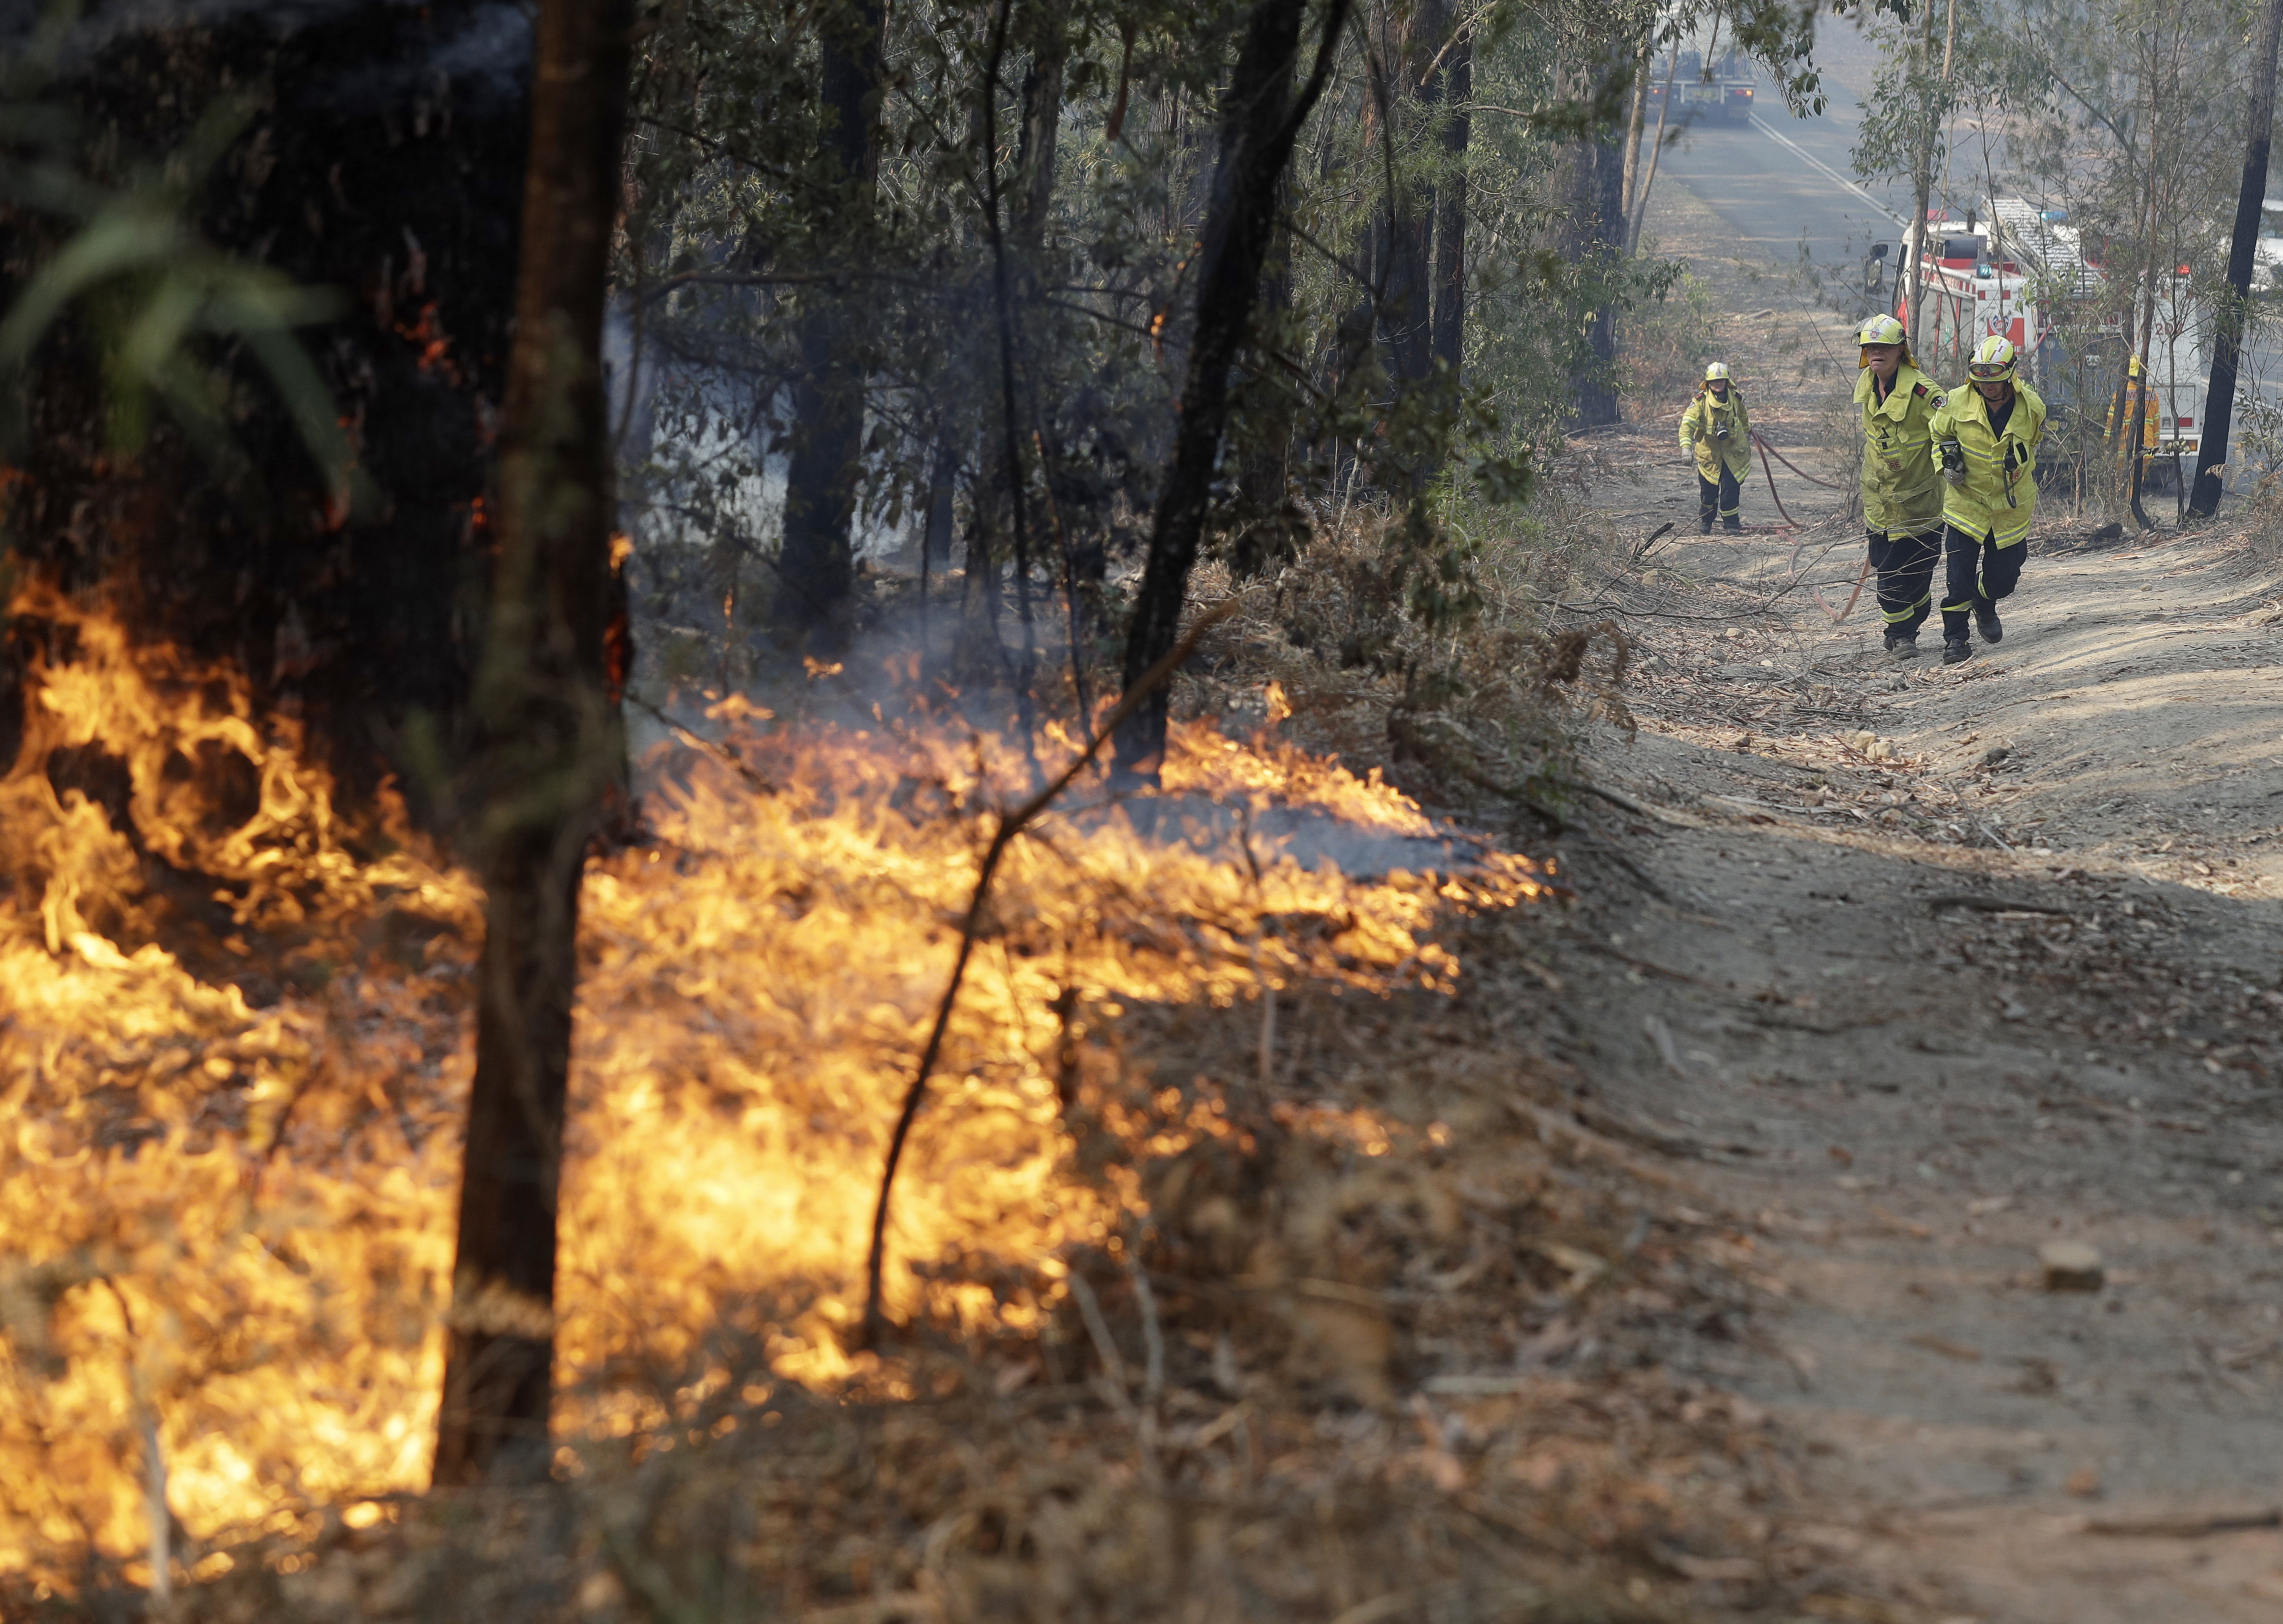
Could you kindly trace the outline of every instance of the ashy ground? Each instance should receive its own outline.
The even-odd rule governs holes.
[[[1788,482],[1784,500],[1805,529],[1697,539],[1689,474],[1661,421],[1610,435],[1579,478],[1621,540],[1680,524],[1567,609],[1620,625],[1634,645],[1636,738],[1605,728],[1593,747],[1600,785],[1562,846],[1587,882],[1552,967],[1569,989],[1543,1041],[1569,1073],[1581,1119],[1666,1156],[1699,1194],[1706,1229],[1728,1232],[1763,1302],[1715,1368],[1738,1392],[1769,1407],[1808,1466],[1820,1509],[1790,1536],[1897,1581],[1890,1618],[2010,1624],[2205,1624],[2283,1618],[2283,558],[2254,515],[2203,533],[2108,534],[2061,509],[2041,523],[2001,641],[1958,667],[1886,657],[1868,586],[1851,602],[1863,548],[1842,496]],[[2097,1289],[2051,1289],[2040,1250],[2060,1241],[2098,1251]],[[1806,428],[1819,384],[1806,369],[1768,416]],[[1744,502],[1755,523],[1775,517],[1757,478]],[[1831,447],[1796,459],[1819,472]]]

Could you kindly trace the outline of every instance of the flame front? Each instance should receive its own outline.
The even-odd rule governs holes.
[[[231,674],[129,645],[115,624],[43,596],[15,606],[47,641],[29,675],[25,745],[0,790],[8,890],[0,895],[0,1084],[9,1106],[0,1146],[0,1565],[58,1575],[84,1545],[127,1557],[145,1541],[144,1437],[156,1438],[173,1512],[200,1539],[282,1527],[314,1506],[425,1484],[439,1382],[481,895],[384,808],[378,825],[350,829],[290,721],[259,718]],[[778,724],[735,699],[716,709],[735,757],[661,747],[643,765],[657,842],[595,865],[587,882],[557,1307],[559,1429],[625,1434],[665,1420],[687,1387],[730,1379],[729,1340],[758,1340],[777,1376],[826,1386],[863,1369],[838,1336],[859,1308],[864,1246],[886,1134],[945,984],[993,809],[1027,792],[1029,751],[940,728]],[[890,1236],[890,1309],[1020,1332],[1049,1304],[1067,1247],[1107,1239],[1141,1205],[1129,1164],[1081,1154],[1085,1133],[1110,1133],[1133,1153],[1177,1147],[1203,1117],[1112,1106],[1079,1123],[1066,1100],[1072,1033],[1143,1003],[1234,1004],[1305,978],[1366,990],[1452,984],[1459,966],[1428,936],[1438,910],[1531,897],[1540,882],[1523,860],[1488,853],[1460,877],[1392,868],[1365,880],[1294,852],[1376,842],[1383,855],[1436,831],[1391,788],[1286,747],[1247,746],[1191,725],[1176,728],[1162,804],[1189,836],[1142,838],[1117,807],[1074,800],[1010,849],[900,1185]]]

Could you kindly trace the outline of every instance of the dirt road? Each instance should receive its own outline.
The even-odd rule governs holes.
[[[1593,602],[1635,636],[1639,739],[1607,731],[1595,746],[1601,779],[1635,809],[1600,806],[1573,861],[1594,880],[1562,967],[1578,989],[1548,1051],[1576,1067],[1582,1101],[1637,1138],[1679,1157],[1712,1208],[1740,1216],[1765,1302],[1757,1331],[1726,1356],[1727,1379],[1786,1418],[1829,1498],[1812,1538],[1925,1604],[1892,1616],[2050,1624],[2198,1624],[2283,1613],[2283,581],[2241,538],[2065,552],[2040,540],[1998,645],[1956,668],[1884,657],[1867,602],[1837,626],[1791,581],[1789,538],[1667,541]],[[1861,545],[1835,520],[1796,561],[1837,610]],[[2098,1248],[2099,1290],[2046,1290],[2038,1248],[2059,1240]]]

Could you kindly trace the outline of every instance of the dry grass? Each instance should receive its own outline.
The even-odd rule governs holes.
[[[1604,617],[1587,637],[1561,605],[1601,579],[1618,558],[1618,539],[1558,486],[1543,493],[1527,518],[1461,519],[1480,609],[1460,625],[1430,631],[1407,609],[1403,581],[1393,577],[1385,517],[1363,509],[1328,524],[1303,560],[1272,580],[1242,587],[1244,610],[1207,643],[1202,658],[1180,680],[1176,702],[1189,713],[1220,717],[1230,732],[1244,733],[1266,722],[1271,704],[1290,709],[1281,735],[1361,773],[1375,769],[1433,810],[1500,825],[1523,839],[1561,826],[1579,730],[1597,719],[1630,727],[1622,696],[1628,637]],[[1240,590],[1216,571],[1200,582],[1201,599]]]
[[[1520,1013],[1547,988],[1520,967],[1532,926],[1503,915],[1464,923],[1452,946],[1486,968],[1455,998],[1302,996],[1284,1014],[1296,1033],[1264,1107],[1257,1068],[1259,1008],[1140,1011],[1087,1044],[1080,1092],[1152,1090],[1224,1111],[1227,1129],[1146,1169],[1152,1218],[1115,1249],[1077,1260],[1080,1285],[1034,1335],[916,1336],[857,1390],[832,1397],[772,1380],[760,1362],[688,1406],[673,1430],[577,1449],[575,1467],[542,1495],[403,1499],[361,1530],[331,1515],[183,1598],[182,1624],[374,1620],[1666,1620],[1720,1616],[1799,1593],[1819,1576],[1776,1533],[1790,1483],[1760,1414],[1690,1375],[1695,1346],[1744,1333],[1743,1286],[1703,1255],[1722,1244],[1670,1189],[1640,1180],[1625,1151],[1566,1121],[1559,1068],[1516,1057]]]
[[[1427,1620],[1664,1621],[1815,1614],[1908,1620],[1788,1533],[1796,1496],[1780,1435],[1760,1412],[1710,1384],[1718,1349],[1752,1336],[1749,1234],[1694,1207],[1686,1184],[1610,1138],[1624,1122],[1580,1123],[1576,1076],[1540,1050],[1537,1019],[1563,986],[1544,962],[1559,900],[1515,906],[1452,902],[1419,953],[1443,968],[1387,993],[1306,973],[1263,980],[1259,960],[1305,967],[1313,950],[1278,933],[1338,932],[1337,919],[1262,914],[1252,977],[1222,998],[1073,1001],[1048,1038],[1072,1175],[1126,1216],[1122,1230],[1044,1261],[950,1254],[929,1267],[963,1302],[1023,1301],[1035,1314],[930,1313],[836,1387],[805,1387],[771,1367],[769,1340],[804,1304],[728,1301],[681,1371],[644,1374],[654,1404],[626,1435],[567,1441],[555,1482],[540,1491],[403,1496],[318,1507],[259,1541],[184,1550],[195,1578],[160,1609],[125,1566],[91,1565],[71,1596],[0,1585],[0,1617],[171,1620],[171,1624],[814,1620]],[[1254,584],[1180,687],[1182,706],[1392,775],[1443,806],[1508,807],[1554,821],[1574,738],[1589,712],[1622,719],[1631,640],[1554,608],[1603,578],[1609,539],[1583,526],[1479,540],[1476,565],[1487,611],[1464,631],[1427,632],[1409,615],[1375,525],[1342,527],[1277,581]],[[610,1391],[573,1390],[566,1410],[616,1414]]]

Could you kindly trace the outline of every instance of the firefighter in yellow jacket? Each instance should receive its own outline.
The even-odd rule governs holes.
[[[1944,397],[1914,365],[1901,322],[1891,315],[1876,315],[1864,322],[1856,334],[1861,358],[1853,397],[1861,412],[1864,439],[1860,486],[1870,564],[1876,575],[1877,601],[1885,626],[1885,649],[1900,659],[1916,658],[1918,633],[1931,611],[1933,573],[1941,558],[1944,485],[1939,475],[1929,420],[1944,404]]]
[[[1949,486],[1944,503],[1946,556],[1946,587],[1942,607],[1945,664],[1966,661],[1973,652],[1967,632],[1968,615],[1983,642],[1995,645],[2003,634],[1996,603],[2014,592],[2021,575],[2037,499],[2034,465],[2048,414],[2039,395],[2015,379],[2016,348],[2001,336],[1983,338],[1967,365],[1970,389],[1952,390],[1929,421]]]
[[[1679,448],[1695,455],[1699,482],[1701,533],[1710,533],[1716,511],[1727,532],[1740,532],[1740,483],[1749,469],[1750,427],[1741,392],[1733,385],[1726,364],[1716,361],[1707,366],[1704,380],[1680,419],[1679,433]]]

